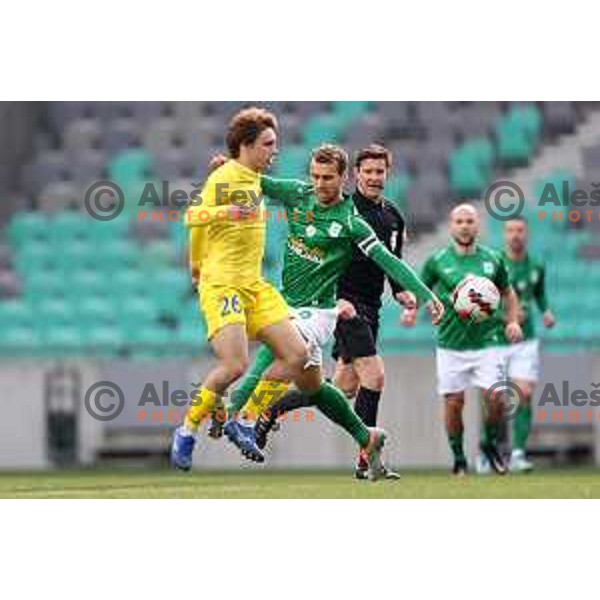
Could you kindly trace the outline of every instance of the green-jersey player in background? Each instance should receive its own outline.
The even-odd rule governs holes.
[[[445,426],[454,461],[453,474],[464,475],[468,470],[463,441],[463,412],[466,390],[472,387],[478,388],[487,402],[481,450],[497,473],[504,474],[506,468],[497,447],[500,420],[502,415],[501,393],[488,391],[495,383],[504,380],[502,337],[493,318],[479,323],[472,320],[463,321],[454,309],[452,296],[457,286],[468,275],[482,276],[491,280],[499,290],[506,308],[506,325],[504,333],[511,342],[519,341],[522,334],[518,319],[518,300],[510,284],[503,258],[496,252],[478,243],[480,224],[479,213],[473,205],[464,203],[451,210],[449,221],[450,245],[430,257],[425,263],[422,273],[423,281],[436,292],[446,309],[437,333],[436,365],[437,369],[438,391],[445,401]]]
[[[535,304],[542,313],[543,324],[547,329],[555,326],[555,318],[548,305],[545,290],[545,267],[528,253],[528,226],[525,218],[517,218],[506,222],[504,229],[504,249],[502,253],[509,275],[509,280],[519,299],[519,320],[523,333],[523,340],[516,344],[505,346],[506,373],[509,379],[520,388],[522,404],[512,423],[512,451],[509,466],[510,470],[515,472],[528,471],[533,468],[533,464],[527,460],[526,454],[527,442],[531,427],[532,417],[531,400],[534,388],[539,376],[539,342],[536,338],[534,308]]]

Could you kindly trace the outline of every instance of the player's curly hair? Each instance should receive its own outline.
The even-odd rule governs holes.
[[[324,144],[312,151],[311,160],[324,164],[336,164],[339,175],[343,175],[346,171],[348,166],[348,156],[345,150],[339,146],[332,144]]]
[[[386,167],[389,171],[392,165],[392,153],[384,145],[373,143],[358,151],[355,156],[354,166],[359,169],[363,161],[369,159],[381,159],[385,161]]]
[[[241,145],[246,145],[253,144],[261,133],[265,130],[270,128],[277,132],[278,126],[276,117],[266,109],[257,107],[250,107],[241,110],[233,116],[229,123],[225,141],[229,152],[232,158],[239,158],[240,150]]]

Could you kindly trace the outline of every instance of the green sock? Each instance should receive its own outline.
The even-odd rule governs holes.
[[[526,450],[527,442],[531,428],[532,414],[531,406],[525,403],[520,412],[516,416],[513,422],[513,448],[524,451]]]
[[[481,438],[481,443],[483,446],[496,445],[498,441],[498,439],[500,428],[497,422],[484,421],[483,428]]]
[[[359,446],[363,448],[368,445],[370,437],[369,430],[353,410],[343,393],[339,389],[328,383],[323,383],[319,389],[311,395],[311,400],[326,417],[344,429],[352,436]]]
[[[466,461],[463,444],[463,437],[464,433],[462,429],[459,431],[450,433],[449,431],[447,434],[448,438],[450,447],[454,457],[458,461]]]
[[[261,345],[257,353],[253,364],[244,377],[237,388],[233,392],[231,396],[231,402],[227,408],[228,413],[231,418],[233,412],[239,411],[246,403],[255,389],[262,376],[274,361],[274,356],[270,349],[265,345]]]

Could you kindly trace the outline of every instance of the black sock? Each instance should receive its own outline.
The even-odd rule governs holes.
[[[377,422],[378,407],[381,395],[381,391],[372,390],[361,386],[356,397],[354,408],[357,414],[368,427],[375,427]]]
[[[269,408],[268,411],[272,418],[276,419],[286,413],[295,410],[299,408],[313,406],[314,404],[308,395],[298,390],[294,389],[286,392],[280,400]]]

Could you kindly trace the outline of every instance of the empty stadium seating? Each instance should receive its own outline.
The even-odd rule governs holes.
[[[185,267],[185,246],[180,223],[136,219],[139,197],[147,182],[165,180],[182,189],[205,176],[209,157],[223,146],[222,135],[227,118],[244,103],[232,102],[47,102],[45,125],[36,144],[37,151],[21,173],[22,190],[29,207],[14,213],[5,229],[5,242],[0,248],[0,351],[5,355],[73,356],[80,355],[148,357],[202,352],[204,326],[198,314]],[[274,173],[286,177],[306,177],[310,149],[323,142],[341,142],[350,152],[374,141],[385,142],[394,152],[394,169],[385,193],[404,210],[411,228],[417,233],[433,229],[446,215],[449,203],[460,197],[477,197],[500,172],[529,163],[544,142],[574,130],[584,111],[571,102],[518,103],[438,102],[266,102],[279,114],[283,144]],[[590,228],[580,231],[566,224],[542,222],[533,238],[556,265],[548,284],[558,306],[577,306],[581,316],[591,305],[591,289],[600,282],[600,261],[581,262],[581,248],[590,244]],[[93,221],[82,208],[85,191],[92,182],[108,178],[122,188],[126,201],[122,215],[110,222]],[[383,312],[383,345],[392,352],[430,345],[432,332],[424,317],[413,331],[399,330],[397,307],[387,302]],[[275,219],[269,225],[264,267],[268,278],[278,283],[286,226]],[[574,322],[572,332],[591,343],[600,333],[595,323]],[[590,172],[600,171],[600,154],[594,146],[585,151],[583,161]],[[547,180],[575,179],[569,173],[549,173]],[[549,332],[548,339],[570,343],[562,333]],[[491,229],[490,242],[499,243],[499,230]]]

